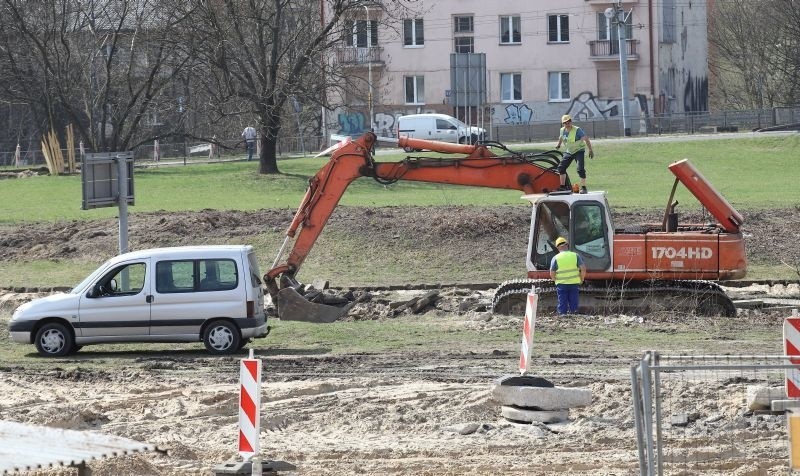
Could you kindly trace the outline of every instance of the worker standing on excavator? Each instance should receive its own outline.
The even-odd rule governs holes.
[[[562,116],[562,127],[560,130],[558,143],[555,149],[560,149],[563,143],[565,147],[565,152],[558,166],[558,172],[560,176],[560,190],[567,190],[566,184],[566,173],[567,169],[574,159],[577,163],[577,172],[580,179],[580,193],[587,193],[586,182],[586,174],[584,164],[584,148],[588,147],[590,160],[594,157],[593,148],[590,140],[581,127],[573,125],[571,116],[567,114]]]
[[[586,267],[581,258],[577,253],[570,251],[567,240],[562,237],[558,237],[555,243],[559,253],[552,258],[550,268],[550,275],[556,285],[558,303],[557,310],[560,315],[577,312],[579,303],[579,287],[586,275]]]

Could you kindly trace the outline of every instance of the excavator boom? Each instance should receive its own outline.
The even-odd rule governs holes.
[[[518,190],[526,194],[539,194],[557,190],[561,180],[555,168],[561,155],[556,152],[541,154],[510,154],[498,157],[485,145],[454,144],[401,137],[397,146],[443,153],[458,153],[467,155],[459,159],[442,158],[410,157],[398,162],[375,162],[371,153],[377,137],[370,132],[355,140],[344,143],[334,152],[331,158],[309,181],[309,187],[286,233],[286,240],[295,239],[285,263],[278,264],[282,251],[270,270],[263,277],[273,302],[277,301],[278,314],[282,319],[318,322],[330,322],[346,312],[348,308],[340,308],[308,302],[296,291],[299,287],[295,275],[313,247],[348,186],[359,177],[371,177],[380,183],[387,184],[401,180]]]

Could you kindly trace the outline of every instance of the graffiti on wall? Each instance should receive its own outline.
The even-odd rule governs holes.
[[[337,114],[337,120],[339,128],[336,134],[354,136],[360,135],[369,130],[369,121],[366,115],[360,111],[349,110],[342,109]],[[390,112],[376,112],[374,120],[375,133],[379,136],[394,137],[398,117],[405,115],[421,113],[436,113],[437,111],[432,109],[428,110],[420,110],[416,109],[410,110],[398,110]]]
[[[528,124],[533,120],[534,112],[527,104],[509,104],[505,106],[505,118],[502,120],[507,124]]]
[[[586,119],[593,118],[609,118],[622,115],[622,101],[619,99],[599,99],[590,92],[582,92],[572,100],[569,109],[564,113],[577,117]],[[628,101],[630,107],[635,104],[636,108],[629,108],[629,114],[635,116],[647,116],[647,102],[645,97],[641,95],[636,95],[632,101]]]
[[[684,111],[689,112],[708,111],[708,81],[707,77],[694,77],[689,73],[684,89]]]
[[[605,118],[610,118],[622,115],[622,99],[599,99],[590,92],[582,92],[572,100],[569,109],[564,113],[580,119]],[[633,99],[628,101],[628,115],[635,117],[645,117],[649,115],[647,99],[644,95],[637,94]],[[646,122],[640,120],[640,127],[644,133],[646,127]]]
[[[338,134],[345,135],[360,135],[366,131],[365,127],[366,121],[363,113],[354,111],[350,111],[348,112],[341,112],[337,115],[337,119],[339,126]]]

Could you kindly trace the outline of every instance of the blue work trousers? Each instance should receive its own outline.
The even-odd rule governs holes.
[[[557,310],[560,315],[572,313],[577,313],[579,302],[579,284],[556,284],[558,303]]]

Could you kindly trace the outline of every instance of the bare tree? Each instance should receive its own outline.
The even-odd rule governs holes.
[[[247,120],[256,119],[260,138],[261,151],[259,172],[265,174],[279,173],[277,162],[277,146],[284,119],[292,106],[291,99],[296,98],[307,104],[325,106],[326,89],[347,85],[347,77],[343,72],[329,66],[326,52],[342,38],[343,18],[368,6],[372,8],[387,8],[386,4],[397,4],[401,2],[371,2],[357,0],[191,0],[190,5],[194,15],[191,27],[184,32],[186,44],[191,44],[201,63],[208,66],[207,70],[194,75],[195,86],[202,85],[207,101],[205,116],[211,118],[241,116],[243,126]]]
[[[82,1],[74,0],[47,0],[43,1],[3,0],[0,4],[0,97],[27,103],[34,108],[41,123],[54,130],[71,121],[92,150],[125,150],[165,133],[152,128],[159,114],[177,109],[174,98],[164,94],[190,58],[182,47],[173,43],[169,31],[185,19],[165,3],[155,0]]]
[[[710,67],[712,75],[716,78],[712,100],[717,107],[750,108],[763,108],[797,103],[798,98],[798,22],[800,18],[800,6],[794,0],[766,0],[755,2],[747,0],[717,0],[710,14],[709,39],[711,44]]]

